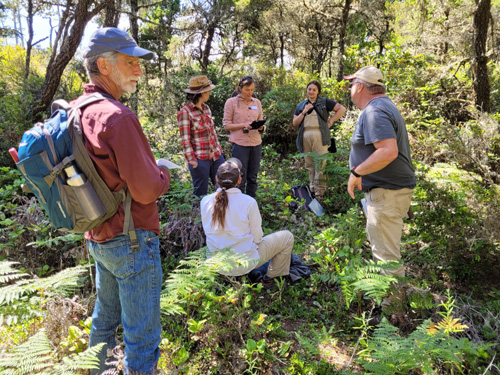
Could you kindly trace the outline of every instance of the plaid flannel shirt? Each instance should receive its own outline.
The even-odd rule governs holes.
[[[218,141],[211,115],[211,111],[208,105],[203,102],[201,111],[190,102],[181,108],[177,115],[177,119],[180,133],[183,152],[188,162],[194,161],[198,159],[205,160],[217,160],[222,153],[222,149]]]

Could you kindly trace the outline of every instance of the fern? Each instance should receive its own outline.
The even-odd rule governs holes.
[[[70,357],[66,357],[62,359],[63,364],[58,364],[54,366],[54,370],[50,372],[50,375],[74,375],[76,370],[87,369],[97,369],[99,366],[99,360],[97,357],[102,348],[106,344],[101,343],[88,349],[83,352],[72,355]]]
[[[26,342],[16,347],[9,353],[7,353],[0,358],[0,368],[4,368],[2,374],[9,375],[19,375],[37,373],[42,373],[51,366],[51,355],[52,351],[48,337],[43,330],[41,330]]]
[[[334,272],[325,272],[327,273],[315,274],[311,276],[313,280],[327,284],[334,284],[338,279],[338,275]]]
[[[49,340],[43,328],[36,334],[28,339],[28,341],[16,347],[10,352],[3,354],[0,358],[0,368],[2,375],[75,375],[77,370],[88,369],[97,369],[99,361],[96,357],[104,344],[97,345],[83,352],[63,359],[61,364],[56,363]]]
[[[375,262],[372,260],[364,260],[364,264],[358,265],[351,267],[345,267],[343,274],[339,275],[339,279],[344,297],[348,308],[358,291],[362,291],[369,297],[373,299],[380,304],[384,295],[386,295],[391,285],[397,281],[397,277],[380,274],[382,271],[399,267],[400,262]]]
[[[457,332],[461,332],[470,327],[460,323],[460,319],[451,317],[446,317],[436,324],[431,322],[427,330],[428,334],[435,334],[441,331],[443,331],[445,335],[449,335],[451,333]]]
[[[0,288],[0,304],[8,304],[24,295],[39,291],[43,291],[45,294],[50,293],[64,295],[72,291],[82,283],[80,279],[83,274],[88,272],[88,269],[82,266],[78,266],[76,267],[65,269],[54,275],[45,278],[35,279],[29,279],[21,280],[12,285],[10,285]]]
[[[205,291],[212,286],[218,273],[230,270],[234,266],[242,265],[246,266],[250,263],[246,257],[235,253],[227,249],[215,253],[214,256],[208,259],[206,257],[206,247],[193,252],[187,257],[179,262],[179,266],[175,270],[171,272],[169,277],[165,283],[161,298],[161,309],[164,314],[169,315],[185,314],[187,313],[182,304],[188,308],[191,303],[190,299],[194,293]]]
[[[11,267],[13,266],[11,265],[20,264],[17,262],[3,261],[1,262],[0,263],[0,284],[4,284],[9,282],[13,280],[16,280],[24,277],[28,275],[20,272],[16,269]]]
[[[445,310],[436,312],[444,318],[436,324],[431,322],[426,331],[430,334],[435,334],[441,330],[447,337],[450,333],[457,332],[461,332],[465,329],[470,328],[466,325],[464,325],[459,322],[459,319],[453,318],[452,312],[455,307],[455,299],[452,295],[448,288],[446,294],[447,299],[440,304]]]
[[[406,338],[400,336],[397,328],[390,325],[385,318],[379,325],[368,344],[367,348],[358,353],[362,357],[359,361],[370,374],[406,374],[419,367],[423,373],[435,373],[440,365],[448,368],[452,366],[460,370],[461,354],[475,345],[464,339],[459,340],[445,336],[442,332],[432,335],[426,333],[431,320],[425,322]]]
[[[51,248],[57,247],[61,244],[74,243],[79,242],[83,240],[83,234],[77,234],[69,233],[64,235],[55,237],[54,238],[50,237],[46,239],[37,239],[36,241],[26,244],[29,246],[33,246],[33,245],[41,247],[42,246],[50,249]]]
[[[9,322],[18,320],[16,318],[26,318],[33,314],[25,300],[36,293],[44,296],[57,295],[67,295],[75,290],[75,288],[81,285],[81,276],[89,270],[82,266],[78,266],[73,268],[68,268],[54,275],[45,278],[19,279],[27,275],[22,273],[10,267],[16,263],[4,261],[0,263],[0,274],[9,276],[8,281],[17,280],[15,283],[1,287],[0,290],[0,320]]]

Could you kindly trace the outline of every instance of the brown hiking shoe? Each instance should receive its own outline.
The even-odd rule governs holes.
[[[275,282],[274,278],[269,278],[266,274],[260,281],[263,286],[264,289],[267,289],[272,290],[277,288],[276,282]]]

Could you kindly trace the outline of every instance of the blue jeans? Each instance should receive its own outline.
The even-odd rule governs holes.
[[[256,197],[257,183],[257,177],[260,165],[262,148],[262,144],[255,146],[241,146],[233,143],[232,150],[232,156],[240,160],[243,166],[242,177],[242,181],[238,188],[244,193],[252,197]]]
[[[193,182],[195,196],[201,197],[207,194],[208,190],[208,183],[210,179],[214,187],[216,186],[216,179],[215,179],[217,170],[221,164],[223,164],[225,160],[223,155],[221,154],[217,160],[204,160],[198,159],[198,165],[195,169],[189,163],[188,166]]]
[[[116,345],[115,335],[117,327],[122,323],[125,346],[125,375],[132,371],[147,374],[154,373],[159,356],[159,344],[161,340],[160,301],[160,295],[162,283],[162,272],[158,236],[153,232],[142,230],[136,230],[139,245],[138,249],[131,249],[129,235],[120,235],[107,242],[99,243],[87,240],[87,248],[95,260],[97,297],[92,319],[89,347],[94,346],[99,343],[106,343],[99,356],[101,368],[97,371],[93,370],[92,374],[100,374],[109,367],[103,363],[107,356],[107,349],[113,349]]]

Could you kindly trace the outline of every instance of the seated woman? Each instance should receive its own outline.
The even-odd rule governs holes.
[[[244,194],[236,187],[242,182],[240,173],[241,163],[237,158],[231,158],[220,166],[217,172],[216,179],[219,187],[215,193],[205,196],[201,202],[201,209],[202,223],[207,239],[207,244],[210,254],[228,248],[236,253],[243,255],[249,260],[248,264],[236,266],[227,272],[220,272],[227,275],[238,276],[243,275],[271,260],[267,273],[262,280],[263,287],[268,288],[275,286],[273,279],[278,276],[284,276],[289,274],[291,254],[294,242],[293,234],[286,230],[277,232],[263,237],[262,220],[256,200],[248,195]]]

